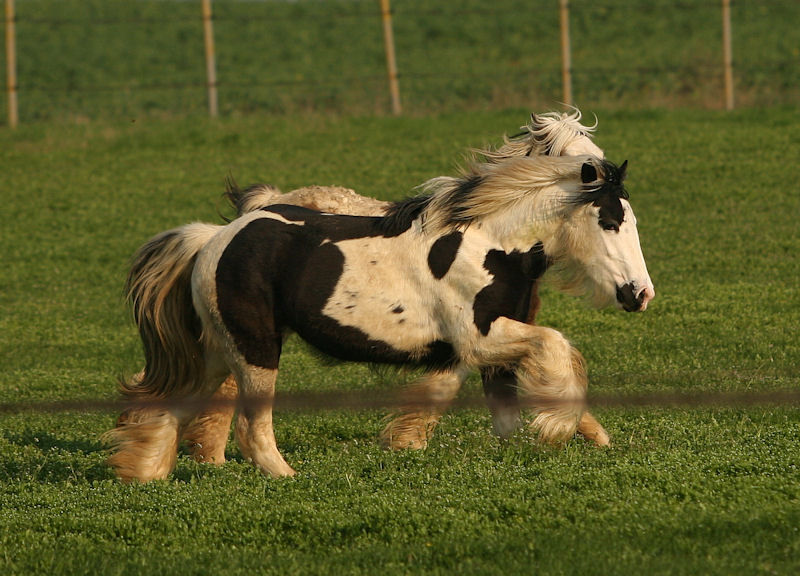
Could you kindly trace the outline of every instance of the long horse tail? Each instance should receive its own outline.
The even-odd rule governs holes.
[[[135,253],[126,283],[126,296],[132,307],[134,318],[142,340],[146,363],[143,372],[121,385],[123,393],[129,396],[166,397],[176,393],[190,392],[199,389],[203,382],[205,363],[201,338],[201,324],[192,302],[191,278],[197,254],[222,227],[198,222],[164,232],[152,238]]]

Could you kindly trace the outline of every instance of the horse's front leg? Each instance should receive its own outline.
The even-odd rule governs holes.
[[[610,436],[604,428],[589,411],[585,411],[582,416],[578,426],[577,432],[582,435],[587,439],[599,446],[610,446]]]
[[[392,417],[381,433],[381,445],[388,449],[422,449],[426,447],[442,414],[455,397],[468,373],[467,368],[461,367],[453,370],[432,372],[413,382],[405,391],[405,405],[400,408],[400,413]]]
[[[511,370],[491,368],[481,370],[484,394],[493,419],[493,432],[501,438],[508,438],[522,425],[521,412],[516,374]],[[578,424],[577,433],[598,446],[610,446],[610,438],[607,432],[594,416],[588,410],[583,413]]]
[[[508,439],[521,425],[519,396],[518,398],[516,377],[513,371],[497,368],[483,368],[481,373],[484,395],[492,417],[493,429],[494,433],[501,438]]]
[[[478,340],[473,348],[472,360],[482,367],[495,366],[505,369],[513,369],[521,402],[535,411],[536,415],[530,426],[539,432],[539,438],[546,442],[554,443],[566,441],[574,435],[585,412],[585,398],[587,383],[585,363],[581,354],[556,330],[540,326],[534,326],[505,318],[498,318],[491,326],[488,334]]]

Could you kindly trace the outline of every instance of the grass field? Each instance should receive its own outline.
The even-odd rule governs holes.
[[[125,118],[203,113],[206,108],[205,69],[200,1],[130,0],[17,0],[17,25],[19,102],[21,122],[56,119]],[[221,114],[306,112],[386,113],[390,110],[378,0],[260,1],[216,0],[213,4]],[[552,0],[455,0],[428,2],[394,0],[392,4],[401,97],[407,114],[518,106],[547,107],[563,98],[561,84],[558,4]],[[574,0],[570,2],[574,101],[595,106],[636,108],[660,106],[723,108],[722,26],[719,1],[687,2],[679,0]],[[741,107],[796,104],[800,95],[800,4],[792,0],[736,0],[732,12],[736,100]],[[0,110],[6,111],[6,90],[0,92]],[[0,43],[0,62],[4,62],[4,43]]]
[[[0,303],[0,574],[154,574],[159,573],[430,574],[795,574],[800,568],[800,412],[797,405],[699,407],[619,406],[595,411],[612,435],[613,447],[601,451],[576,438],[563,449],[538,449],[524,433],[504,443],[491,436],[488,412],[476,409],[449,413],[426,452],[386,453],[377,446],[383,411],[278,412],[276,428],[280,448],[300,475],[290,480],[267,480],[244,461],[231,443],[225,467],[201,466],[182,456],[171,479],[142,486],[120,486],[105,465],[100,435],[114,424],[114,412],[14,412],[7,403],[115,398],[115,378],[141,366],[141,349],[120,295],[128,257],[143,241],[161,230],[197,219],[218,222],[223,177],[230,172],[241,182],[268,181],[287,190],[308,183],[341,184],[381,198],[398,199],[428,177],[451,172],[464,149],[495,141],[527,120],[525,110],[409,118],[251,117],[209,122],[202,119],[21,127],[17,132],[0,131],[0,165],[2,201]],[[644,315],[595,310],[551,290],[544,291],[541,321],[564,332],[588,358],[592,391],[604,394],[796,391],[800,361],[800,236],[796,233],[800,202],[793,175],[800,148],[794,109],[727,114],[685,111],[599,112],[598,142],[615,162],[630,159],[629,187],[657,297]],[[381,390],[396,379],[360,366],[321,364],[293,339],[284,354],[278,391]],[[479,386],[473,378],[464,393],[477,394]]]

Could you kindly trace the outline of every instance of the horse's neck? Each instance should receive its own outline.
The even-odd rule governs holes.
[[[539,217],[534,210],[529,206],[522,205],[517,209],[501,215],[493,215],[485,218],[475,227],[493,243],[502,247],[503,251],[510,253],[515,251],[523,253],[528,251],[538,244],[542,244],[546,247],[554,244],[558,234],[559,223],[556,219]]]

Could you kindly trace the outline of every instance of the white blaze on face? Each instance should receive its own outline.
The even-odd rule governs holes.
[[[618,230],[605,230],[598,225],[602,233],[603,243],[610,262],[610,267],[614,272],[614,278],[618,291],[628,284],[633,295],[640,304],[638,310],[643,311],[655,295],[655,290],[647,269],[639,238],[636,218],[628,201],[622,198],[621,202],[624,212],[624,218]]]
[[[625,213],[625,217],[618,234],[622,237],[614,238],[607,234],[603,234],[603,244],[613,260],[623,263],[624,271],[616,276],[620,282],[619,286],[623,286],[628,283],[624,278],[636,278],[632,281],[632,291],[635,297],[641,294],[641,304],[640,311],[645,311],[648,303],[655,295],[654,287],[647,271],[639,240],[635,217],[629,203],[625,200],[621,200]],[[587,136],[573,140],[564,150],[563,155],[567,156],[590,155],[605,159],[605,153]]]
[[[566,241],[570,251],[567,255],[564,279],[566,290],[573,292],[585,292],[596,306],[616,305],[630,311],[643,311],[655,295],[654,286],[647,270],[638,235],[636,218],[628,201],[621,199],[624,217],[618,226],[600,219],[600,208],[590,204],[576,211],[572,219],[572,224],[567,227],[568,237]]]

